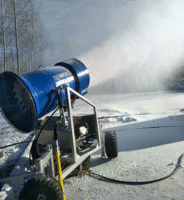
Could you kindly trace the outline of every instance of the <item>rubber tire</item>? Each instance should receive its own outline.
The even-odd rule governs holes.
[[[108,158],[116,158],[118,156],[118,152],[117,137],[115,131],[107,131],[109,132],[105,132],[105,146],[106,154]]]
[[[63,200],[63,193],[62,188],[60,184],[56,179],[52,178],[49,176],[44,176],[40,178],[33,178],[26,182],[19,195],[19,199],[17,200],[45,200],[43,199],[50,200]],[[40,199],[39,197],[40,194]],[[42,195],[44,196],[41,196]]]

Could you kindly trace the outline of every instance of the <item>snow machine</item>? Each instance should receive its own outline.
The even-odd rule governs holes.
[[[30,163],[34,169],[32,174],[27,173],[24,186],[19,195],[19,200],[31,199],[49,199],[56,200],[65,199],[64,193],[63,180],[74,173],[85,171],[90,169],[90,155],[100,150],[104,157],[106,149],[107,158],[114,158],[118,156],[116,132],[108,132],[102,133],[102,128],[98,119],[96,106],[83,96],[87,93],[90,80],[88,70],[82,62],[76,59],[70,59],[63,62],[60,62],[51,67],[43,67],[20,75],[10,72],[3,72],[0,76],[0,105],[4,116],[11,126],[20,132],[24,133],[35,132],[34,139],[30,152]],[[91,114],[74,113],[74,102],[78,99],[88,105],[92,112]]]

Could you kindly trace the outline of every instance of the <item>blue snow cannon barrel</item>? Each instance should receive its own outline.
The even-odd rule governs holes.
[[[76,59],[70,59],[63,62],[57,63],[55,66],[42,68],[18,75],[12,72],[7,71],[0,74],[0,106],[2,110],[3,114],[6,119],[14,128],[20,132],[24,133],[28,133],[32,131],[36,128],[39,118],[47,114],[56,108],[58,104],[58,91],[57,86],[67,83],[70,87],[82,95],[86,95],[90,79],[89,74],[87,69],[83,63]],[[67,98],[65,90],[61,89],[62,102],[66,102]]]

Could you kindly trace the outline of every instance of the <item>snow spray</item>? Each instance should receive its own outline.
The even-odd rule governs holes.
[[[183,24],[184,18],[184,2],[181,0],[177,1],[171,0],[164,0],[130,1],[126,3],[123,1],[120,2],[116,1],[108,1],[109,5],[109,10],[103,10],[103,5],[100,11],[109,13],[109,21],[112,31],[110,36],[87,52],[81,55],[80,59],[88,66],[91,76],[91,86],[96,88],[92,91],[96,91],[97,86],[99,92],[123,92],[152,91],[165,89],[166,83],[172,79],[174,73],[183,66],[184,60],[184,28]]]

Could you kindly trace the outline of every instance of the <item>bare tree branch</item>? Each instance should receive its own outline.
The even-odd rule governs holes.
[[[6,69],[6,44],[5,31],[4,20],[3,5],[3,0],[1,0],[1,10],[2,24],[2,29],[3,43],[2,42],[3,46],[3,66],[5,72]]]
[[[16,8],[15,4],[15,0],[13,0],[14,15],[15,29],[15,34],[16,44],[17,58],[17,71],[18,75],[20,72],[20,68],[19,55],[19,49],[18,36],[18,32],[17,21]]]

